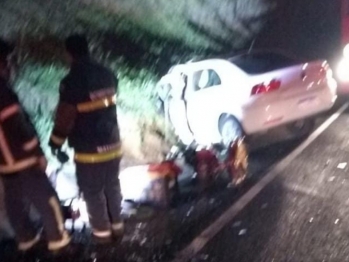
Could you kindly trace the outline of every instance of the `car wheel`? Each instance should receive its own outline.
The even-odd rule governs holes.
[[[223,119],[221,120],[220,125],[220,130],[221,136],[223,143],[225,146],[229,146],[231,142],[243,137],[244,133],[240,124],[234,117],[230,116]]]
[[[315,123],[314,119],[302,119],[304,120],[299,120],[292,123],[288,125],[288,129],[291,133],[293,135],[296,137],[305,137],[309,135],[312,131],[314,127]]]

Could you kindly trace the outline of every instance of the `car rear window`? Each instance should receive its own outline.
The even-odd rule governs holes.
[[[301,62],[299,61],[279,54],[273,53],[263,53],[259,54],[249,54],[237,56],[232,58],[228,59],[230,62],[234,64],[245,72],[249,74],[261,74],[279,69],[295,65]]]

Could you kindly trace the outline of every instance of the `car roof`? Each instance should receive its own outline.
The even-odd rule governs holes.
[[[188,61],[185,63],[178,64],[171,67],[169,71],[170,72],[171,72],[176,69],[177,70],[181,68],[186,68],[188,64],[189,65],[195,65],[199,66],[203,64],[210,63],[214,63],[226,61],[232,62],[235,58],[236,59],[246,56],[246,57],[256,55],[270,54],[274,54],[284,56],[289,58],[295,60],[301,61],[301,59],[290,53],[286,51],[281,49],[274,48],[272,49],[256,49],[251,51],[247,50],[242,50],[219,55],[215,55],[210,57],[197,57]]]
[[[227,59],[217,58],[212,58],[208,59],[205,59],[193,62],[189,62],[184,64],[179,64],[175,65],[170,68],[169,73],[173,72],[174,71],[182,70],[183,67],[183,69],[194,68],[192,69],[203,67],[201,66],[216,64],[220,64],[229,62],[230,63]]]

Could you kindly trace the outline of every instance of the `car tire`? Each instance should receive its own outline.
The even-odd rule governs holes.
[[[312,131],[313,131],[315,125],[315,121],[312,117],[311,119],[305,119],[297,121],[294,122],[288,125],[288,131],[291,132],[292,135],[297,138],[301,138],[309,136]]]
[[[239,122],[232,116],[225,116],[221,118],[219,125],[219,129],[221,136],[222,141],[225,146],[229,146],[230,142],[234,141],[235,140],[244,136],[244,132]]]

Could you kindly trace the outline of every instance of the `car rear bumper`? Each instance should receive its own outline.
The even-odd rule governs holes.
[[[249,135],[267,131],[272,128],[276,127],[298,120],[313,116],[330,109],[334,104],[337,98],[336,91],[329,87],[325,87],[308,94],[287,99],[281,99],[272,103],[260,103],[256,105],[251,104],[248,108],[244,108],[243,117],[241,122],[244,129],[245,133]]]

